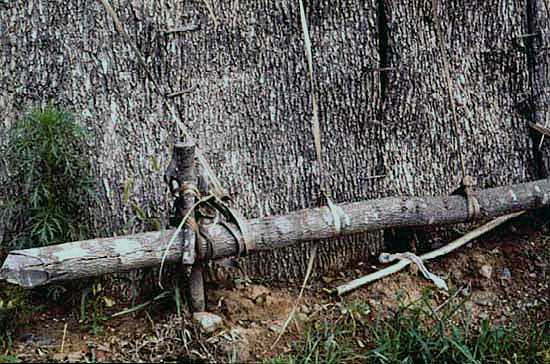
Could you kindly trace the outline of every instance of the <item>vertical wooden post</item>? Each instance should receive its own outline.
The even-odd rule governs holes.
[[[165,176],[166,181],[169,185],[172,193],[176,196],[175,207],[176,207],[175,220],[176,224],[180,223],[182,218],[186,215],[200,197],[200,193],[197,188],[198,178],[195,163],[195,143],[192,139],[175,145],[172,160]],[[194,212],[192,212],[182,230],[182,242],[184,246],[182,260],[182,264],[192,264],[189,286],[190,307],[193,312],[200,312],[205,310],[205,303],[204,272],[203,264],[196,252],[197,236],[198,229]]]
[[[202,261],[197,261],[192,267],[190,277],[189,288],[190,304],[192,312],[201,312],[205,311],[206,301],[206,295],[204,281],[204,265]]]

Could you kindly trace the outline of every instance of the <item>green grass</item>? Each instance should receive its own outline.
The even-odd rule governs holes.
[[[461,309],[465,300],[445,305],[440,312],[435,312],[428,300],[427,292],[420,299],[408,305],[401,305],[387,316],[368,319],[368,307],[363,304],[347,304],[333,320],[307,323],[305,335],[292,345],[292,352],[285,356],[280,356],[264,361],[270,363],[424,363],[550,363],[550,320],[546,322],[523,321],[522,325],[494,326],[487,320],[474,323]]]
[[[12,355],[2,354],[0,354],[0,363],[18,363],[19,361],[16,356]]]
[[[10,360],[10,356],[5,353],[6,349],[9,349],[12,344],[13,336],[18,326],[29,318],[31,311],[27,301],[28,295],[28,291],[23,288],[2,283],[0,283],[0,353],[4,353],[5,355],[0,356],[0,362],[4,362]]]

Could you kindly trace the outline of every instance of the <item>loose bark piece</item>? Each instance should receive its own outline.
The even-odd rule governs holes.
[[[427,260],[435,258],[439,256],[447,254],[452,251],[496,227],[507,221],[524,213],[524,211],[508,214],[497,218],[468,233],[460,238],[448,244],[441,248],[420,256],[421,260]],[[398,272],[411,263],[409,260],[400,260],[399,262],[393,265],[376,272],[350,282],[339,286],[334,290],[339,295],[349,292],[361,286],[389,275]]]
[[[159,265],[167,243],[174,231],[168,230],[163,232],[152,232],[112,238],[83,241],[10,252],[0,271],[0,279],[25,286],[32,287],[58,280],[79,278],[151,266]],[[395,226],[414,226],[457,223],[468,221],[468,206],[465,198],[458,195],[441,197],[394,197],[336,205],[335,210],[340,216],[341,225],[340,232],[344,235],[373,231]],[[283,248],[302,241],[332,238],[339,236],[336,232],[333,215],[328,207],[296,211],[287,215],[252,219],[247,222],[249,234],[254,247],[250,252]],[[504,214],[550,206],[550,180],[540,180],[533,182],[478,191],[474,193],[480,207],[480,218],[490,218]],[[200,227],[201,235],[200,260],[215,259],[238,255],[239,249],[233,231],[239,231],[237,227],[226,228],[230,223],[220,224],[204,224]],[[182,248],[180,244],[173,244],[166,254],[166,262],[176,262],[181,260]]]

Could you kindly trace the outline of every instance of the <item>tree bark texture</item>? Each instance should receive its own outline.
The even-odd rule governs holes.
[[[394,195],[446,194],[460,183],[457,142],[453,132],[446,84],[431,15],[431,1],[407,2],[366,0],[305,1],[312,42],[316,93],[319,106],[323,168],[316,160],[311,123],[311,92],[297,1],[188,1],[114,0],[110,3],[148,64],[164,93],[171,96],[178,116],[196,139],[212,167],[246,218],[266,217],[319,206],[321,178],[327,183],[336,204]],[[73,110],[90,135],[89,142],[95,149],[94,168],[102,204],[94,211],[97,236],[129,234],[165,225],[168,200],[162,176],[170,160],[173,145],[182,136],[129,46],[119,34],[99,1],[75,1],[16,0],[0,4],[0,109],[5,117],[1,120],[6,128],[29,105],[45,104],[49,100]],[[444,23],[443,40],[450,62],[451,89],[459,117],[459,135],[463,140],[467,173],[477,178],[479,189],[535,179],[534,145],[524,116],[516,112],[515,104],[529,89],[527,58],[521,47],[527,27],[526,4],[499,0],[480,2],[446,2],[436,7]],[[304,277],[311,244],[300,244],[292,248],[258,254],[246,260],[247,273],[270,280],[289,281]],[[319,243],[318,270],[337,269],[381,251],[384,236],[378,231]]]
[[[384,162],[389,174],[387,189],[391,194],[438,194],[452,191],[459,183],[462,177],[458,143],[461,139],[466,174],[477,180],[477,188],[484,188],[536,179],[533,145],[527,121],[517,111],[516,106],[521,97],[529,93],[529,77],[523,37],[527,30],[526,3],[495,0],[485,1],[452,2],[439,0],[409,1],[384,1],[388,25],[389,60],[381,120],[384,125]],[[456,108],[458,130],[454,130],[453,119],[442,51],[447,55],[451,85],[450,93]],[[444,50],[440,49],[433,9],[434,4],[441,23],[441,34]]]

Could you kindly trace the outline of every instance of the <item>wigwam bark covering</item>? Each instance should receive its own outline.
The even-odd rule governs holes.
[[[433,2],[361,1],[310,1],[305,3],[312,44],[316,90],[319,103],[323,169],[317,165],[310,124],[311,96],[297,1],[212,1],[212,14],[202,2],[137,0],[120,0],[110,2],[166,95],[186,91],[171,97],[178,117],[194,135],[212,167],[247,218],[259,218],[320,206],[320,180],[324,176],[336,204],[389,196],[447,194],[460,183],[457,136],[462,139],[467,173],[477,178],[478,189],[544,178],[539,166],[547,155],[536,154],[537,135],[528,130],[529,117],[515,109],[520,100],[531,92],[530,77],[541,79],[543,72],[531,73],[526,52],[529,13],[526,2],[495,0],[480,2]],[[74,111],[89,134],[89,144],[95,149],[94,168],[101,202],[91,223],[98,236],[128,234],[164,226],[168,204],[162,175],[170,160],[172,146],[182,135],[138,63],[133,50],[114,29],[113,23],[100,2],[77,0],[64,1],[18,0],[0,3],[0,108],[5,129],[29,106],[53,102]],[[300,244],[295,247],[256,255],[245,263],[248,273],[268,279],[286,281],[303,278],[310,244]],[[320,243],[317,271],[339,268],[379,252],[384,245],[381,231]],[[459,118],[459,130],[452,131],[448,91],[432,19],[433,7],[444,23],[443,44],[448,56],[451,91]],[[539,9],[537,27],[544,27],[542,2],[531,0]],[[546,54],[539,47],[538,64]]]

